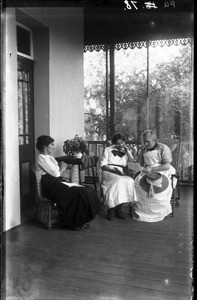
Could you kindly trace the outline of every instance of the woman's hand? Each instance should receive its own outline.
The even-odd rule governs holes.
[[[130,151],[132,154],[135,160],[137,157],[137,151],[138,153],[137,146],[135,145],[130,145]]]
[[[125,143],[122,150],[126,152],[127,154],[127,151],[130,151],[127,145]]]
[[[152,168],[150,167],[144,167],[142,168],[142,172],[144,172],[146,174],[150,174],[152,172]]]
[[[143,168],[143,172],[149,174],[147,173],[155,172],[159,172],[167,170],[169,170],[170,166],[170,163],[164,163],[166,164],[162,164],[158,166],[148,167]]]
[[[60,163],[60,173],[64,172],[67,168],[68,165],[64,162],[62,160]]]
[[[63,176],[62,178],[64,182],[69,182],[71,181],[67,178]]]
[[[126,144],[124,146],[124,150],[126,154],[127,155],[130,162],[134,162],[134,158],[131,152],[130,151],[130,150]]]

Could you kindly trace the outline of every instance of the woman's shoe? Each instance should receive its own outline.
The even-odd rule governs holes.
[[[76,231],[79,231],[90,228],[90,225],[88,224],[84,224],[80,226],[64,226],[65,229]]]
[[[121,209],[122,205],[122,204],[118,205],[117,205],[114,210],[115,212],[115,216],[120,219],[125,219],[124,215]]]
[[[86,229],[90,228],[90,224],[86,223],[82,226],[84,228],[82,229]]]
[[[112,218],[113,208],[109,209],[108,208],[106,219],[110,221],[114,220]]]
[[[125,219],[125,217],[123,213],[121,213],[123,214],[119,213],[115,215],[117,216],[116,217],[120,219]]]

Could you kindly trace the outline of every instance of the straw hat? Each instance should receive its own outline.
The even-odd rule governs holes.
[[[139,183],[142,189],[147,192],[149,193],[150,192],[150,188],[152,189],[153,193],[158,193],[162,192],[168,188],[169,182],[166,176],[162,174],[156,172],[152,172],[152,173],[145,175],[142,177]]]

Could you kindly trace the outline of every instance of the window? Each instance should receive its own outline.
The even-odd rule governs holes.
[[[17,25],[17,50],[18,54],[24,57],[29,58],[33,58],[32,43],[32,31],[24,26],[22,25]]]
[[[29,144],[29,138],[31,134],[30,125],[30,103],[31,95],[30,97],[31,92],[30,83],[30,73],[26,71],[18,69],[18,119],[19,139],[19,145],[22,145]]]
[[[181,165],[182,179],[185,181],[192,181],[193,175],[193,109],[192,105],[193,101],[193,56],[192,39],[188,38],[160,40],[136,42],[117,44],[113,45],[114,57],[114,62],[109,67],[107,72],[107,63],[106,54],[109,48],[107,45],[86,46],[84,55],[85,73],[85,112],[87,112],[87,100],[88,102],[88,111],[92,113],[91,120],[85,117],[85,131],[88,132],[90,127],[92,136],[97,133],[96,140],[102,140],[102,136],[107,134],[108,126],[111,130],[109,138],[116,132],[120,132],[126,135],[127,139],[140,139],[142,132],[148,128],[156,131],[160,140],[164,140],[173,137],[181,137]],[[110,82],[114,87],[114,95],[106,96],[109,89],[106,84]],[[101,115],[104,122],[100,122],[96,117],[99,112],[100,107],[102,107]],[[114,82],[106,80],[111,73],[115,73]],[[102,52],[103,61],[102,65],[99,58]],[[95,75],[88,78],[87,74],[95,74]],[[109,109],[113,105],[114,111]],[[89,136],[89,140],[94,139]],[[105,130],[103,127],[105,123]]]
[[[110,66],[107,76],[106,65],[107,67],[106,52],[107,48],[91,47],[91,51],[86,51],[84,55],[85,97],[85,112],[86,116],[85,129],[89,133],[89,126],[91,121],[91,133],[107,132],[107,128],[103,129],[103,125],[107,126],[107,121],[112,122],[114,126],[112,134],[116,131],[120,131],[127,135],[131,135],[135,138],[139,138],[142,132],[148,128],[156,130],[160,136],[166,134],[180,136],[184,140],[188,139],[188,132],[192,127],[191,109],[192,97],[192,54],[191,39],[176,39],[172,40],[163,40],[144,42],[117,44],[114,47],[114,66]],[[109,102],[107,106],[107,97],[108,87],[106,86],[108,77],[114,67],[115,78],[114,81],[114,87],[115,91],[113,100],[109,95]],[[113,103],[115,108],[114,115],[109,116],[109,108]],[[108,119],[103,123],[96,119],[96,114]],[[87,118],[87,113],[91,114],[91,118]],[[187,130],[185,128],[186,120],[188,125]],[[98,51],[92,51],[94,49]]]
[[[85,126],[85,134],[87,140],[105,140],[106,136],[106,75],[106,56],[105,51],[101,51],[97,52],[88,52],[85,54],[84,67],[85,78],[84,79],[85,100],[84,100]]]

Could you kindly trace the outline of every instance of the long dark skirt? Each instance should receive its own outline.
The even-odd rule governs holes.
[[[97,195],[95,191],[92,187],[87,186],[83,187],[69,187],[61,183],[62,180],[61,177],[56,178],[48,174],[43,175],[41,180],[42,190],[43,195],[57,204],[60,210],[60,220],[64,226],[79,226],[90,221],[94,219],[97,213],[98,214],[101,209],[100,202]]]

